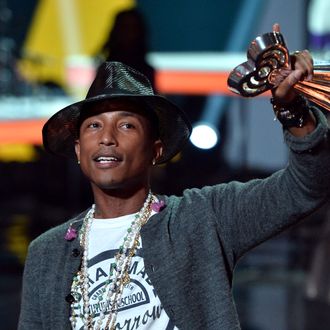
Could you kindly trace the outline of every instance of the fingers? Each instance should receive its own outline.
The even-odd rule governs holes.
[[[297,82],[305,80],[311,80],[313,73],[313,62],[312,58],[307,50],[296,52],[291,56],[291,63],[292,67],[291,70],[284,70],[282,77],[283,78],[277,86],[276,95],[280,98],[285,98],[287,94],[291,94],[290,91]]]
[[[304,73],[301,77],[301,81],[302,80],[306,79],[308,81],[312,80],[313,72],[313,60],[308,50],[305,50],[296,52],[292,55],[291,56],[292,70],[300,70]],[[280,24],[278,23],[274,23],[272,28],[274,33],[275,32],[279,33],[280,31]]]
[[[303,72],[301,79],[302,80],[306,79],[308,81],[312,80],[313,74],[313,60],[308,50],[302,50],[304,51],[299,51],[294,53],[291,57],[292,69],[294,70],[298,70]]]
[[[302,51],[296,52],[290,56],[291,69],[289,68],[285,73],[284,71],[277,83],[273,86],[276,87],[272,89],[273,96],[277,99],[282,102],[289,102],[293,100],[296,95],[295,91],[294,86],[297,82],[305,80],[310,81],[313,77],[313,60],[307,49]],[[280,33],[280,26],[278,23],[274,23],[272,28],[274,33]]]
[[[296,83],[302,79],[303,73],[301,70],[293,70],[278,86],[274,91],[273,89],[273,94],[275,98],[280,100],[284,102],[288,102],[292,100],[294,98],[295,94],[293,87]]]

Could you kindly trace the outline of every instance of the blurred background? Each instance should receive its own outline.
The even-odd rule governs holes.
[[[195,128],[192,139],[183,152],[168,164],[156,168],[153,175],[153,190],[158,193],[180,194],[184,188],[195,187],[234,180],[245,181],[256,177],[263,178],[287,163],[287,151],[282,138],[280,125],[274,121],[268,94],[251,99],[244,99],[229,92],[226,82],[229,71],[246,59],[246,48],[257,35],[271,31],[273,22],[279,22],[290,51],[309,48],[318,59],[329,59],[330,41],[329,1],[325,0],[234,0],[230,1],[168,0],[96,0],[92,2],[88,0],[0,0],[0,269],[0,328],[6,330],[16,329],[19,310],[22,272],[28,244],[34,238],[49,228],[63,222],[92,204],[90,189],[74,160],[59,159],[45,153],[41,144],[41,128],[46,119],[63,107],[84,97],[98,67],[104,59],[118,60],[138,69],[148,76],[157,92],[166,96],[185,110]],[[234,294],[243,330],[313,330],[329,328],[330,276],[329,204],[297,226],[258,247],[241,260],[235,272]]]

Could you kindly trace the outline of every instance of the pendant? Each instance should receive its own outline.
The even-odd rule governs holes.
[[[122,278],[122,281],[123,285],[127,285],[131,280],[129,275],[127,274],[129,273],[125,273]]]

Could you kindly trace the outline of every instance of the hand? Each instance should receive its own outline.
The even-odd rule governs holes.
[[[272,90],[273,98],[280,103],[288,103],[294,99],[296,95],[296,92],[293,87],[297,82],[305,80],[309,81],[312,79],[313,71],[313,59],[307,49],[302,51],[296,52],[292,55],[290,55],[291,68],[288,72],[286,77],[277,87]],[[273,32],[280,32],[280,26],[276,22],[273,26]]]

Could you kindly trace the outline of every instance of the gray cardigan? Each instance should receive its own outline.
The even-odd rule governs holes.
[[[288,166],[265,179],[258,179],[245,183],[234,182],[196,189],[186,190],[181,197],[171,196],[159,196],[165,201],[166,207],[159,213],[153,216],[142,229],[143,253],[147,273],[156,290],[164,307],[170,318],[179,329],[230,330],[240,328],[231,290],[234,267],[240,257],[253,247],[280,232],[311,212],[327,199],[330,180],[330,156],[327,140],[328,130],[325,117],[319,112],[314,110],[318,120],[318,126],[312,134],[303,138],[296,138],[284,131],[285,139],[291,151]],[[21,312],[19,324],[19,330],[53,329],[57,330],[70,329],[69,317],[70,305],[65,298],[69,294],[73,276],[80,267],[81,253],[78,238],[70,242],[63,239],[71,220],[44,233],[30,244],[24,272]],[[84,213],[76,218],[75,227],[80,228]]]

